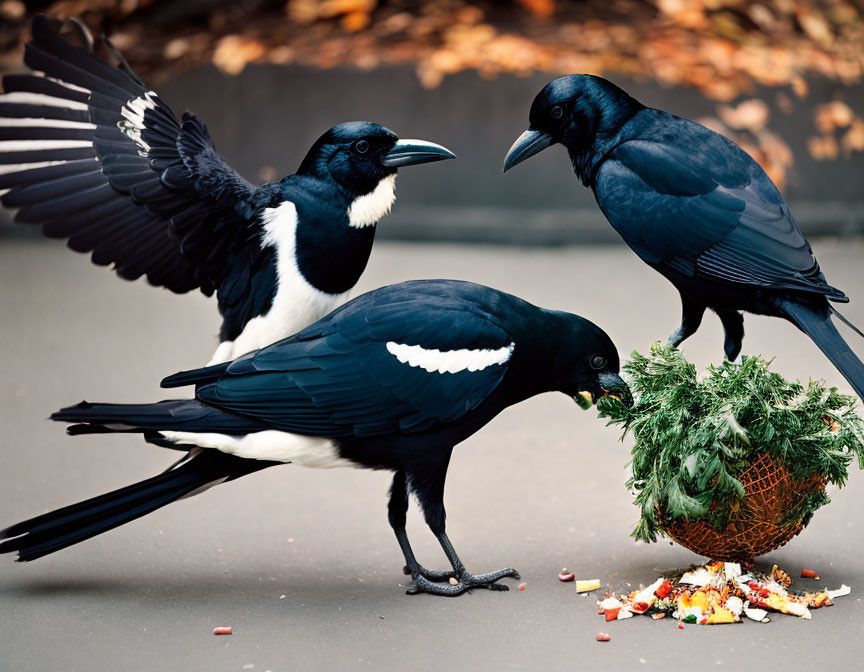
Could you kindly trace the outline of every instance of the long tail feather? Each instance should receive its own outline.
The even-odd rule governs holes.
[[[860,336],[864,339],[864,333],[856,326],[838,311],[833,305],[829,304],[829,308],[832,314],[842,321],[844,324],[854,331]]]
[[[860,398],[864,401],[864,365],[851,349],[839,333],[831,320],[830,313],[838,314],[829,308],[814,308],[803,304],[785,300],[781,305],[787,316],[803,331],[810,337],[846,379]],[[842,316],[844,322],[848,323]]]
[[[179,499],[218,483],[233,479],[273,465],[275,463],[243,459],[210,450],[205,450],[190,459],[177,464],[175,468],[143,481],[42,515],[19,523],[0,531],[0,553],[18,552],[18,561],[31,561],[83,541],[143,516]]]

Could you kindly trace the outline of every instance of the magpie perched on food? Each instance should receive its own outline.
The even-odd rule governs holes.
[[[840,371],[859,395],[864,399],[864,366],[838,333],[830,318],[833,314],[861,335],[829,302],[849,302],[845,293],[829,285],[787,204],[763,169],[735,143],[699,124],[643,105],[606,79],[589,75],[570,75],[553,80],[534,98],[529,115],[530,128],[517,139],[505,157],[504,172],[555,143],[565,145],[577,177],[592,190],[603,214],[636,254],[672,282],[681,295],[683,320],[669,340],[676,347],[698,329],[706,307],[717,313],[725,330],[724,354],[732,361],[739,356],[744,332],[742,311],[785,318],[807,334]]]
[[[17,209],[16,222],[41,225],[45,236],[67,239],[72,250],[92,253],[93,263],[111,266],[122,278],[135,279],[145,274],[151,284],[182,293],[198,288],[208,296],[216,292],[222,321],[219,346],[210,363],[224,362],[297,332],[343,303],[366,267],[378,221],[389,212],[395,199],[395,177],[399,167],[456,158],[448,149],[428,141],[400,139],[385,127],[370,122],[348,122],[333,127],[315,142],[295,174],[257,188],[239,176],[217,152],[202,120],[187,111],[179,123],[170,108],[124,64],[124,71],[61,38],[45,16],[35,16],[23,60],[35,73],[6,75],[0,102],[0,192],[4,206]]]
[[[538,308],[512,295],[472,283],[449,280],[423,280],[392,285],[361,295],[297,334],[230,362],[176,374],[162,381],[163,388],[195,385],[195,398],[147,404],[82,404],[55,412],[54,420],[72,423],[69,433],[140,432],[148,442],[187,453],[171,469],[144,481],[19,523],[0,532],[0,553],[18,552],[18,561],[30,561],[95,536],[202,489],[279,464],[294,463],[310,467],[352,466],[395,471],[389,502],[389,518],[414,583],[410,591],[454,596],[476,587],[504,590],[498,579],[519,576],[512,568],[474,576],[466,571],[445,532],[444,485],[452,449],[508,407],[545,391],[561,391],[582,405],[608,394],[632,404],[629,389],[617,374],[620,362],[614,344],[601,328],[577,315]],[[440,542],[452,566],[452,572],[429,571],[417,563],[405,530],[409,494],[416,495],[427,523]]]

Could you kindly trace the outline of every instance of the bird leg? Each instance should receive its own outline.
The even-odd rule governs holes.
[[[423,567],[417,562],[407,536],[405,527],[408,504],[408,495],[405,472],[399,471],[394,476],[388,508],[388,518],[404,556],[406,563],[402,571],[407,575],[411,575],[415,580],[419,575],[432,582],[447,582],[451,578],[455,577],[455,571],[439,571],[429,570]]]
[[[407,479],[404,472],[398,472],[394,477],[389,508],[389,518],[406,561],[405,571],[412,576],[413,582],[406,592],[413,595],[422,592],[447,596],[457,596],[475,588],[486,588],[492,590],[509,590],[508,586],[495,583],[503,577],[520,578],[516,569],[508,568],[488,573],[475,575],[468,572],[458,556],[444,529],[444,523],[446,516],[443,504],[443,484],[447,466],[445,461],[439,473],[425,473],[421,478],[412,477],[411,489],[417,495],[427,523],[441,545],[452,567],[452,571],[431,571],[424,568],[416,561],[405,531],[405,516],[407,509]]]
[[[706,308],[704,304],[701,304],[690,299],[681,293],[682,309],[682,319],[681,324],[676,331],[671,334],[669,338],[669,343],[673,348],[677,348],[681,343],[697,331],[701,323]]]
[[[724,350],[727,358],[731,361],[735,361],[741,352],[744,333],[743,322],[743,316],[740,312],[732,310],[717,310],[717,314],[720,319],[724,329]]]

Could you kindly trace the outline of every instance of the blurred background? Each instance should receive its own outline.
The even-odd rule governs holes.
[[[571,171],[565,152],[554,147],[502,177],[503,156],[525,127],[531,99],[550,78],[575,71],[603,74],[647,104],[702,122],[736,140],[762,164],[787,197],[830,281],[851,296],[843,314],[864,326],[864,3],[860,0],[530,0],[405,2],[396,0],[110,0],[39,2],[0,0],[0,71],[18,72],[31,14],[80,17],[96,35],[106,31],[137,72],[178,114],[189,108],[206,120],[217,148],[250,181],[271,181],[294,171],[311,143],[332,124],[352,119],[376,120],[404,136],[431,139],[454,150],[460,159],[402,171],[393,213],[381,222],[369,266],[354,293],[413,278],[446,277],[477,281],[594,320],[610,334],[623,357],[669,335],[681,317],[675,288],[626,249]],[[13,671],[292,670],[573,670],[687,669],[697,666],[798,670],[824,667],[827,655],[838,668],[860,668],[863,566],[860,558],[864,476],[858,470],[797,539],[759,562],[818,571],[829,588],[850,584],[854,594],[807,621],[782,616],[770,624],[677,630],[671,619],[602,622],[590,597],[557,580],[562,565],[620,591],[654,581],[661,571],[698,561],[690,551],[664,543],[636,546],[628,535],[638,517],[625,486],[629,453],[618,432],[559,394],[547,394],[510,409],[454,452],[446,493],[449,535],[473,572],[509,565],[520,569],[526,591],[481,592],[453,600],[405,596],[401,556],[386,519],[387,472],[280,468],[214,489],[31,565],[0,564],[0,669]],[[129,435],[71,438],[47,415],[78,400],[136,402],[169,396],[157,383],[165,375],[204,363],[214,350],[219,322],[215,304],[196,291],[184,296],[119,279],[12,219],[0,208],[0,527],[144,478],[167,468],[174,456]],[[774,369],[790,378],[821,378],[851,390],[808,338],[782,320],[747,316],[744,352],[775,356]],[[698,367],[722,359],[722,327],[712,314],[683,350]],[[441,569],[446,559],[414,510],[408,528],[419,559]],[[233,625],[233,637],[212,637],[218,625]],[[600,628],[613,634],[606,645],[593,641]],[[862,342],[843,327],[851,346],[861,352]]]
[[[96,36],[106,32],[138,73],[179,113],[190,108],[206,121],[218,148],[249,181],[269,181],[294,171],[313,140],[332,124],[353,119],[377,120],[405,137],[425,137],[455,150],[460,161],[429,167],[400,178],[397,207],[378,231],[382,238],[510,243],[541,245],[620,242],[595,206],[592,195],[574,180],[563,150],[547,152],[505,177],[500,171],[504,153],[526,125],[529,104],[544,83],[561,74],[586,72],[607,76],[646,104],[701,122],[735,140],[757,159],[785,194],[807,235],[854,235],[864,232],[864,85],[864,4],[859,0],[506,0],[490,1],[454,0],[183,0],[63,0],[56,2],[0,1],[0,70],[19,71],[28,18],[35,11],[82,18]]]

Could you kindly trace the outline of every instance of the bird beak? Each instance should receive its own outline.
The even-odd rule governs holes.
[[[381,162],[384,166],[393,167],[400,167],[427,163],[456,158],[456,155],[444,147],[435,143],[417,139],[398,140],[391,150],[384,155]]]
[[[599,395],[591,391],[580,391],[577,395],[573,397],[575,402],[584,410],[588,409],[594,404],[597,396],[607,396],[616,399],[628,407],[633,405],[633,398],[628,386],[618,375],[610,373],[600,373],[597,378],[599,388],[603,393]]]
[[[526,130],[512,145],[505,158],[503,169],[505,173],[513,167],[540,152],[556,142],[552,135],[541,131],[533,130]]]
[[[618,400],[628,407],[633,405],[633,398],[629,388],[625,382],[616,374],[610,373],[602,373],[598,375],[598,382],[605,396],[609,396]]]

